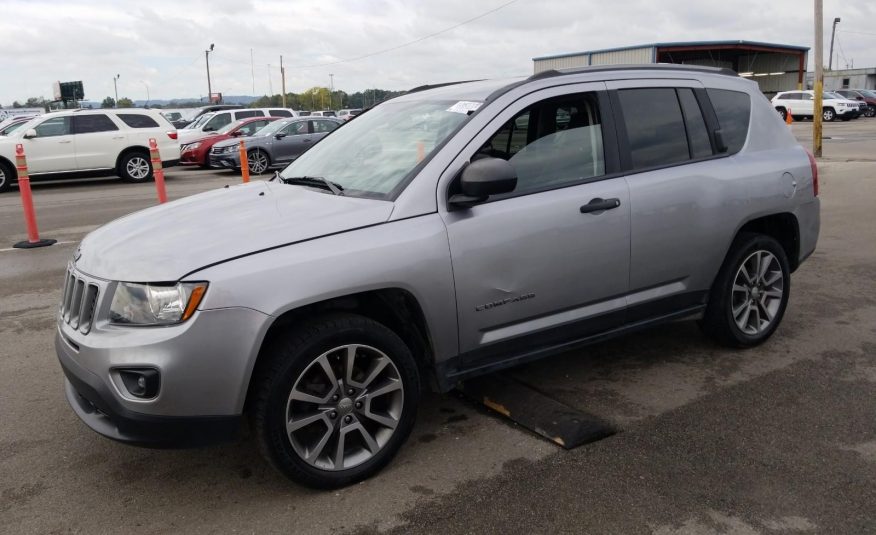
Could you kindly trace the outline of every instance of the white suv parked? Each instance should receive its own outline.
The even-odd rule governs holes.
[[[184,144],[205,137],[210,134],[237,120],[255,117],[297,117],[298,113],[294,110],[287,108],[246,108],[211,112],[203,115],[185,128],[179,131],[180,143]]]
[[[777,93],[771,100],[773,106],[785,120],[789,109],[794,118],[812,118],[814,114],[814,90],[790,91]],[[838,117],[846,122],[860,113],[859,106],[856,102],[845,99],[834,99],[824,94],[823,101],[823,121],[832,121]]]
[[[156,139],[164,167],[175,165],[179,162],[179,146],[176,129],[156,110],[138,109],[117,109],[83,110],[77,109],[49,113],[35,118],[6,136],[0,137],[0,193],[8,189],[16,178],[15,161],[15,148],[17,144],[23,144],[30,176],[66,174],[86,171],[107,174],[116,174],[126,181],[141,182],[152,179],[152,169],[148,142],[150,138]]]

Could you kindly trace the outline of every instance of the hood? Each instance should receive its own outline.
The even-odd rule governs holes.
[[[338,196],[305,187],[258,181],[202,193],[125,216],[93,231],[81,243],[81,255],[75,266],[83,272],[102,279],[133,282],[171,282],[208,265],[253,252],[387,221],[393,209],[393,202]]]

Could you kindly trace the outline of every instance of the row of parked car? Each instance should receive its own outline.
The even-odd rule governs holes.
[[[876,116],[876,91],[861,89],[842,89],[834,91],[825,91],[823,95],[822,108],[822,116],[824,121],[833,121],[837,119],[847,121],[861,116],[870,117]],[[789,114],[795,119],[812,118],[814,114],[814,90],[799,90],[779,92],[771,100],[773,106],[784,120]]]

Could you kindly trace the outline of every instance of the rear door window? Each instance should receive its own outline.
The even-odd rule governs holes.
[[[269,116],[280,117],[293,117],[292,113],[288,110],[280,109],[273,109],[269,110]]]
[[[751,104],[749,95],[743,92],[709,88],[707,92],[718,119],[724,141],[728,148],[727,154],[733,154],[741,150],[746,140],[749,127]]]
[[[147,115],[143,114],[121,113],[117,114],[118,118],[131,128],[156,128],[160,126],[153,118]]]
[[[338,127],[338,123],[334,121],[324,120],[312,120],[313,126],[313,133],[327,133],[332,131]]]
[[[94,114],[92,115],[77,115],[72,117],[73,131],[74,134],[84,134],[119,130],[116,125],[106,114]]]
[[[240,119],[254,117],[260,117],[265,115],[261,110],[247,110],[245,111],[241,111],[235,112],[236,119]]]
[[[690,156],[685,126],[680,105],[674,88],[639,88],[618,90],[630,151],[631,161],[633,169],[642,169],[669,165],[689,160]]]

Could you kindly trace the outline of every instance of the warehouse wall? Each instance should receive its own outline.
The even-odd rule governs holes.
[[[591,65],[597,65],[624,64],[649,64],[653,62],[654,47],[645,47],[641,48],[630,49],[593,53],[591,56]]]
[[[588,66],[588,54],[573,56],[569,56],[558,58],[554,58],[534,61],[534,74],[548,70],[557,69],[564,69]]]

